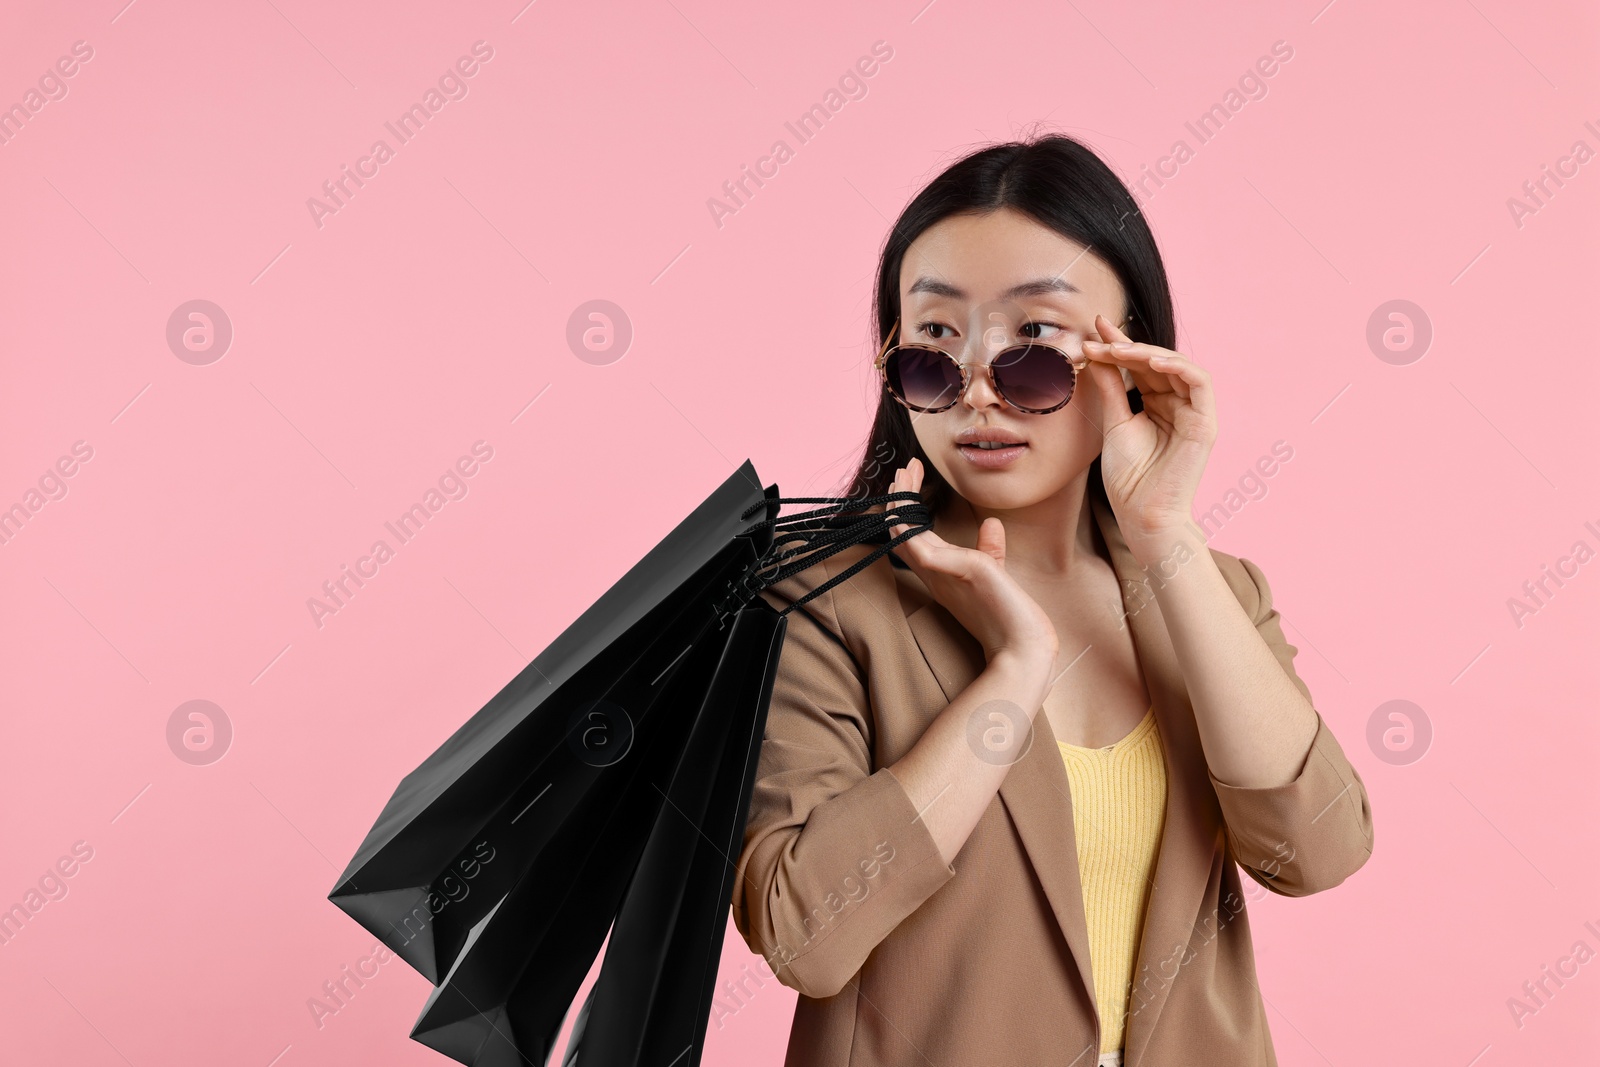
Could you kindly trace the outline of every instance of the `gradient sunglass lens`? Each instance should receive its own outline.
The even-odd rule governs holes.
[[[1063,406],[1070,401],[1075,385],[1075,370],[1065,355],[1057,349],[1043,345],[1021,345],[998,353],[991,366],[996,388],[1007,401],[1015,407],[1029,412],[1047,412]]]
[[[962,384],[961,370],[951,357],[936,350],[914,347],[901,347],[892,352],[884,365],[889,387],[908,405],[919,410],[938,410],[952,405],[960,395]]]

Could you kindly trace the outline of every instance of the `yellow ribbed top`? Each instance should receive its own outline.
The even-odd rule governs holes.
[[[1167,793],[1166,770],[1153,706],[1127,736],[1109,747],[1089,749],[1058,741],[1070,784],[1075,833],[1096,998],[1102,1029],[1101,1053],[1122,1049],[1134,967],[1164,821]]]

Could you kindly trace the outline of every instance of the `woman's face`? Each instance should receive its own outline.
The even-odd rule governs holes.
[[[1025,507],[1054,495],[1085,470],[1102,449],[1100,400],[1088,369],[1080,369],[1071,402],[1055,412],[1035,415],[1014,409],[996,391],[981,367],[1007,346],[1035,338],[1060,347],[1079,362],[1083,339],[1101,339],[1094,326],[1097,313],[1122,326],[1126,311],[1124,291],[1112,269],[1082,246],[1015,210],[1006,207],[987,214],[950,216],[926,230],[909,246],[900,271],[901,330],[894,340],[935,345],[971,365],[971,386],[955,406],[938,413],[909,412],[922,451],[959,495],[974,505],[999,511]],[[998,430],[1024,443],[1015,459],[997,465],[983,465],[977,447],[959,444],[958,433],[975,428]],[[1121,372],[1099,364],[1095,373],[1121,376]]]

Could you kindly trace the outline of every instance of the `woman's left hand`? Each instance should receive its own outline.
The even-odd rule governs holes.
[[[1109,501],[1131,547],[1160,546],[1193,524],[1192,507],[1197,488],[1217,433],[1211,375],[1182,354],[1157,346],[1133,342],[1103,315],[1096,318],[1096,329],[1103,341],[1085,340],[1083,349],[1090,362],[1085,369],[1099,393],[1104,435],[1101,469]],[[1127,368],[1141,395],[1144,411],[1133,414],[1119,368]]]

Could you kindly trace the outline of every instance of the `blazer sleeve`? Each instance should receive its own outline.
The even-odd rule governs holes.
[[[1373,827],[1369,798],[1363,782],[1318,711],[1317,730],[1297,776],[1285,785],[1252,788],[1229,784],[1209,775],[1223,814],[1230,853],[1250,877],[1273,892],[1287,896],[1306,896],[1338,885],[1371,858]],[[1253,621],[1286,674],[1311,704],[1311,693],[1292,665],[1298,649],[1286,641],[1267,580],[1258,566],[1242,557],[1239,562],[1257,592]]]
[[[751,950],[763,956],[780,982],[811,998],[836,995],[859,971],[875,946],[956,872],[942,859],[935,841],[901,784],[888,767],[873,768],[873,718],[864,676],[841,638],[832,590],[789,613],[736,874],[732,905],[735,925]],[[800,595],[792,577],[761,594],[778,608]]]

